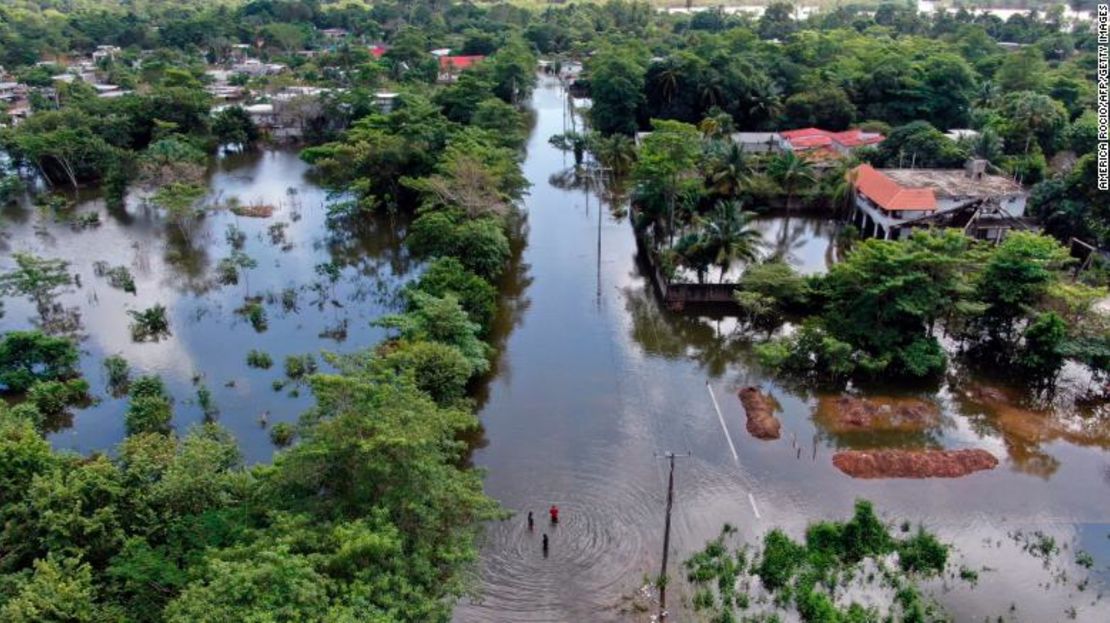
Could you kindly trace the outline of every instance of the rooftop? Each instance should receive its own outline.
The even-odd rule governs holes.
[[[970,177],[964,169],[885,169],[880,171],[901,186],[916,188],[930,188],[941,198],[949,197],[966,198],[1016,194],[1024,191],[1022,186],[1009,178],[985,174],[977,178]]]
[[[484,60],[485,56],[481,55],[471,55],[469,56],[440,56],[439,59],[441,70],[453,69],[462,70],[468,68],[477,63]]]
[[[901,211],[905,210],[922,211],[931,211],[936,210],[936,198],[931,188],[911,188],[904,186],[887,175],[887,171],[878,171],[868,164],[864,164],[854,169],[854,183],[856,190],[864,195],[873,202],[888,211]]]
[[[830,146],[834,143],[851,148],[879,143],[885,138],[882,134],[864,131],[859,129],[852,129],[840,132],[834,132],[817,128],[810,127],[780,132],[781,137],[788,140],[794,149],[807,149]]]

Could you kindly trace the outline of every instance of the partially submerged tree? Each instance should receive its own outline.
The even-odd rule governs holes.
[[[45,320],[60,290],[72,284],[72,277],[68,271],[69,265],[65,260],[43,258],[29,253],[15,252],[12,256],[16,264],[15,268],[0,275],[0,296],[24,296],[30,298],[35,304],[41,318]]]
[[[153,204],[163,209],[167,217],[176,227],[187,243],[191,243],[193,231],[198,220],[205,213],[201,203],[207,192],[204,187],[195,184],[175,182],[161,188],[152,195],[150,199]]]

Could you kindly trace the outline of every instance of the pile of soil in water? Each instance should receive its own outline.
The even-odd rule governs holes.
[[[946,450],[921,450],[885,449],[864,451],[854,450],[837,452],[833,457],[833,464],[842,472],[854,478],[874,479],[879,478],[952,478],[965,476],[977,471],[993,469],[998,463],[997,458],[987,451],[980,449]]]
[[[937,405],[928,401],[914,398],[872,397],[864,398],[847,395],[820,397],[816,413],[816,418],[823,428],[833,433],[845,433],[861,431],[896,431],[917,432],[938,426],[941,422],[941,411]]]
[[[746,426],[748,432],[755,438],[769,440],[779,438],[781,425],[778,419],[774,415],[776,404],[773,399],[762,393],[757,387],[743,387],[738,393],[741,402],[745,410],[747,419]]]

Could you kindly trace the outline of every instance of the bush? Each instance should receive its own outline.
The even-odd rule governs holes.
[[[447,404],[462,398],[466,395],[466,385],[475,370],[467,359],[456,347],[436,342],[421,341],[412,343],[405,343],[386,358],[387,363],[400,373],[411,373],[418,388],[427,393],[439,404]]]
[[[499,220],[495,218],[484,218],[468,220],[461,223],[445,212],[431,212],[421,216],[413,223],[406,243],[416,255],[426,257],[454,257],[466,268],[488,280],[496,279],[503,271],[511,255],[508,239]]]
[[[259,301],[249,301],[235,312],[246,318],[256,332],[260,333],[266,331],[268,327],[268,321],[264,307]]]
[[[110,391],[115,395],[121,395],[127,392],[130,379],[130,367],[128,362],[120,355],[110,355],[104,359],[103,366],[107,374],[107,385]]]
[[[302,355],[292,355],[285,358],[284,363],[284,370],[287,377],[293,380],[299,380],[306,376],[314,373],[317,369],[317,362],[313,355],[308,354]]]
[[[206,418],[212,418],[218,414],[219,410],[214,401],[210,390],[206,386],[202,385],[197,388],[197,402]]]
[[[497,308],[497,290],[493,285],[467,269],[458,259],[451,257],[443,257],[435,260],[429,264],[428,268],[412,288],[437,297],[442,297],[448,294],[454,294],[472,321],[476,322],[483,328],[483,332],[488,332],[492,324]]]
[[[270,438],[273,444],[279,447],[288,447],[293,441],[296,434],[296,428],[290,423],[283,422],[274,425],[270,431]]]
[[[128,310],[128,314],[134,320],[130,326],[132,340],[139,342],[150,340],[157,341],[170,334],[170,327],[166,308],[160,304],[156,304],[144,310]]]
[[[27,399],[29,403],[33,404],[37,411],[44,416],[56,416],[65,412],[68,407],[77,404],[87,398],[89,387],[87,382],[83,379],[71,379],[66,381],[41,381],[34,384],[27,392]]]
[[[37,331],[13,331],[4,335],[0,342],[0,390],[7,392],[24,392],[37,381],[54,380],[62,380],[76,376],[79,357],[77,349],[73,342],[67,339],[49,336]]]
[[[763,556],[754,571],[760,577],[763,584],[769,591],[774,591],[784,587],[793,576],[796,570],[804,563],[806,556],[805,548],[791,540],[782,530],[774,529],[765,535]]]
[[[169,426],[172,419],[172,409],[168,399],[164,396],[154,395],[132,395],[125,417],[125,428],[128,435],[150,432],[164,433],[169,431]]]
[[[272,367],[273,361],[270,355],[265,352],[252,349],[248,354],[246,361],[248,366],[252,368],[264,369],[268,369]]]
[[[928,575],[934,575],[942,572],[947,563],[948,547],[939,541],[931,534],[919,528],[918,532],[912,537],[899,544],[898,548],[899,556],[899,563],[903,571]]]

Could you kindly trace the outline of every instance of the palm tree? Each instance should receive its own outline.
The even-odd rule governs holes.
[[[750,170],[747,158],[739,144],[731,143],[717,154],[713,161],[710,176],[711,188],[717,194],[723,197],[733,197],[737,195],[747,180]]]
[[[767,169],[768,173],[785,191],[787,196],[786,207],[789,211],[792,207],[794,194],[803,183],[815,183],[815,175],[812,167],[807,159],[799,156],[792,151],[784,151],[773,158],[769,163]]]
[[[758,123],[772,120],[784,111],[779,88],[769,80],[759,80],[753,86],[748,96],[747,109],[748,115]]]
[[[610,170],[614,178],[623,178],[629,174],[636,160],[637,153],[634,141],[628,136],[621,134],[616,134],[606,137],[591,132],[590,139],[590,149],[594,152],[595,156],[602,166]]]
[[[743,211],[742,203],[735,200],[717,201],[713,212],[701,220],[700,244],[713,259],[712,263],[720,268],[720,282],[722,283],[732,263],[737,260],[748,262],[755,261],[763,244],[760,232],[749,225],[754,213]]]
[[[669,103],[677,93],[680,80],[681,69],[674,60],[667,60],[665,66],[659,73],[656,78],[659,90],[663,100]]]

